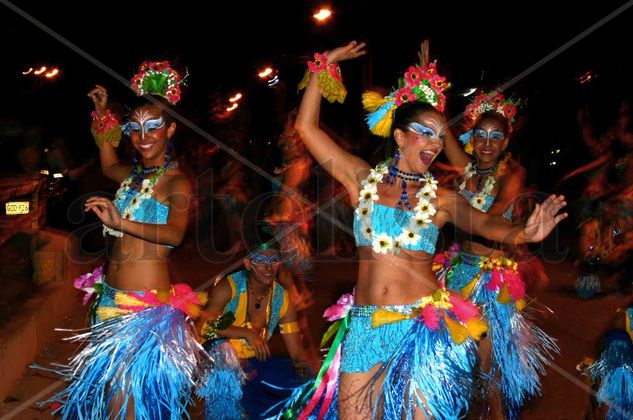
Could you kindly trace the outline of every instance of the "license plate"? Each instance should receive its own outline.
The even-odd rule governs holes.
[[[29,201],[24,202],[7,202],[5,205],[5,213],[8,215],[12,215],[29,214]]]

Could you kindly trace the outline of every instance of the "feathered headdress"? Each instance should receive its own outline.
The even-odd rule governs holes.
[[[443,112],[446,100],[443,91],[450,86],[445,77],[440,76],[437,72],[435,63],[431,63],[427,67],[411,66],[398,83],[398,88],[385,97],[376,92],[368,91],[362,95],[363,106],[369,112],[366,119],[371,132],[379,136],[386,137],[390,136],[394,111],[404,103],[416,101],[430,104],[439,111]]]
[[[472,154],[473,150],[471,140],[473,127],[481,116],[483,114],[487,112],[495,112],[499,114],[508,121],[508,128],[511,133],[514,122],[519,101],[511,98],[506,100],[500,91],[490,91],[492,92],[478,94],[466,108],[464,115],[464,125],[466,132],[458,137],[465,146],[466,153]]]
[[[146,94],[158,95],[166,99],[170,104],[174,105],[181,99],[181,90],[180,86],[184,80],[171,66],[168,61],[145,61],[140,66],[138,72],[131,80],[131,86],[138,96]]]

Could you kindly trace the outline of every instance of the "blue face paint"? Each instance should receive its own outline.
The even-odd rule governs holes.
[[[490,141],[501,141],[505,139],[505,133],[501,131],[494,130],[489,133],[485,130],[481,129],[474,129],[473,134],[475,141],[481,141],[481,142],[489,140]]]
[[[412,122],[408,127],[409,130],[419,136],[427,138],[431,140],[444,141],[445,137],[446,137],[445,133],[442,133],[437,137],[435,131],[431,128],[423,124],[416,122]]]
[[[279,254],[273,254],[269,256],[264,254],[262,254],[256,253],[258,254],[253,254],[250,258],[253,263],[260,265],[266,264],[268,265],[272,264],[276,264],[280,262],[280,258]]]
[[[147,132],[161,128],[164,126],[164,120],[162,116],[158,118],[146,121],[144,124],[144,131]]]
[[[126,124],[128,133],[130,134],[133,132],[140,132],[141,130],[141,125],[135,122],[130,122]]]

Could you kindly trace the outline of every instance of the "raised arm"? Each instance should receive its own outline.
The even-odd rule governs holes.
[[[111,144],[107,142],[103,142],[100,146],[100,161],[103,174],[108,178],[119,183],[129,176],[132,170],[132,166],[120,163],[119,159],[116,152],[116,148]],[[96,113],[98,117],[104,116],[108,108],[108,98],[107,91],[103,86],[97,85],[86,95],[91,98],[94,104]]]
[[[359,173],[364,170],[369,170],[369,165],[363,160],[347,152],[342,148],[324,131],[319,126],[320,108],[322,95],[317,84],[317,77],[312,77],[307,86],[303,96],[295,124],[295,128],[300,135],[304,143],[317,162],[323,166],[333,177],[344,185],[348,191],[355,191],[360,180]],[[364,43],[358,44],[354,41],[346,45],[325,53],[328,58],[328,62],[332,63],[358,57],[365,54]]]
[[[567,217],[567,213],[558,213],[566,204],[563,196],[550,195],[543,204],[537,204],[525,225],[511,223],[501,216],[490,215],[473,208],[466,199],[456,192],[451,190],[441,189],[442,203],[438,212],[444,220],[452,223],[463,230],[497,242],[513,245],[542,241],[554,228],[558,223]]]
[[[453,132],[455,127],[449,127],[446,133],[446,137],[443,150],[447,157],[450,163],[460,174],[464,174],[464,169],[465,167],[471,159],[469,155],[463,150],[462,146],[459,141],[455,136]]]
[[[501,185],[493,204],[487,213],[491,215],[502,216],[514,201],[523,194],[525,187],[526,172],[524,168],[516,162],[512,162],[509,166],[507,175],[504,176],[505,180]]]

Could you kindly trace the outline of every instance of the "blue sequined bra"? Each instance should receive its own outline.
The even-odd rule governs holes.
[[[371,217],[371,228],[377,234],[385,233],[392,237],[396,237],[402,232],[402,228],[408,228],[413,212],[386,206],[378,203],[374,203],[373,211]],[[419,231],[421,238],[415,245],[401,245],[402,248],[412,251],[422,251],[430,254],[434,254],[437,240],[439,235],[439,231],[435,224],[429,223]],[[353,227],[355,242],[358,247],[368,246],[372,246],[371,240],[365,237],[362,230],[362,222],[355,216]]]
[[[496,197],[492,195],[485,195],[485,202],[482,209],[483,212],[488,212],[492,206]],[[470,202],[476,194],[469,190],[465,189],[459,192]],[[509,221],[511,221],[512,217],[513,209],[514,205],[512,205],[504,212],[503,217]]]
[[[142,223],[155,224],[166,224],[169,216],[169,207],[152,197],[141,201],[139,206],[135,207],[131,212],[132,220]],[[136,196],[140,195],[140,192],[133,190],[127,190],[123,195],[116,198],[113,202],[121,214],[122,214]],[[162,244],[168,248],[173,248],[173,246]]]

